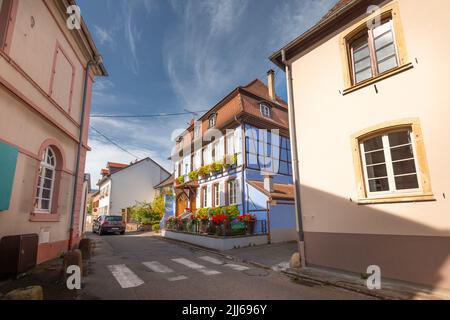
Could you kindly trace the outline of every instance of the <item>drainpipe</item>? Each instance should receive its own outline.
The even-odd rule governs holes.
[[[288,86],[288,98],[289,120],[289,125],[292,155],[293,165],[293,177],[295,189],[295,203],[297,216],[298,242],[298,248],[300,257],[301,267],[306,267],[306,260],[305,249],[304,234],[302,213],[301,200],[301,196],[298,153],[297,134],[296,136],[295,108],[293,88],[292,67],[291,63],[287,62],[286,57],[285,50],[282,50],[282,61],[285,66],[286,75]]]
[[[78,189],[78,178],[80,171],[80,164],[81,152],[83,145],[83,134],[85,121],[84,120],[86,111],[86,107],[89,76],[90,71],[91,67],[101,63],[101,56],[98,56],[96,61],[90,60],[87,65],[86,70],[84,81],[84,89],[82,103],[82,108],[80,125],[79,136],[79,140],[77,150],[76,164],[74,184],[73,189],[73,194],[71,208],[72,208],[71,213],[70,220],[69,239],[68,250],[71,250],[72,245],[73,245],[72,241],[73,235],[74,230],[73,230],[75,214],[76,204],[76,200]]]

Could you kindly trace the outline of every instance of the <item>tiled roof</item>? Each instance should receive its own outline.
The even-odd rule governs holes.
[[[175,179],[174,175],[172,174],[170,177],[165,180],[161,182],[153,188],[157,189],[170,186],[173,186]]]
[[[245,90],[268,101],[272,101],[272,100],[269,95],[269,90],[267,86],[260,80],[256,79],[247,85],[241,88]],[[287,109],[287,105],[285,101],[279,97],[277,95],[276,100],[279,104]]]
[[[107,167],[110,168],[124,168],[128,166],[129,164],[118,163],[112,162],[108,162]]]
[[[333,14],[339,10],[344,7],[353,0],[340,0],[335,3],[335,4],[329,11],[322,19],[323,20],[329,17]]]
[[[269,193],[264,187],[264,183],[262,181],[250,180],[249,179],[248,183],[257,189],[271,198],[271,200],[294,200],[295,196],[295,190],[294,185],[290,184],[284,184],[274,183],[273,188],[274,186],[274,191]]]

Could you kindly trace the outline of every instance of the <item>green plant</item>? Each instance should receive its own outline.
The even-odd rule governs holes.
[[[226,170],[227,169],[231,167],[236,165],[237,163],[237,155],[235,154],[231,155],[225,155],[223,161],[223,166]]]
[[[195,181],[199,179],[198,178],[199,175],[197,170],[193,170],[195,171],[191,171],[188,175],[188,176],[191,181]]]
[[[218,172],[222,171],[223,167],[223,163],[221,162],[215,162],[210,165],[210,171],[213,172]]]
[[[140,224],[146,225],[150,225],[155,224],[160,222],[161,218],[161,212],[158,212],[152,208],[152,204],[147,203],[143,202],[145,203],[138,203],[134,206],[130,208],[130,213],[133,220]]]
[[[230,220],[233,220],[237,218],[240,214],[240,212],[237,206],[235,205],[231,206],[227,206],[223,208],[224,212],[229,216]]]
[[[209,208],[202,208],[198,210],[196,216],[199,221],[207,221],[209,220],[208,209]]]
[[[185,177],[183,176],[178,177],[176,180],[176,182],[179,186],[179,184],[183,184],[185,181]]]
[[[157,224],[153,224],[152,227],[152,231],[159,231],[160,229],[160,224],[159,223]]]
[[[206,165],[201,167],[200,167],[198,171],[198,175],[203,178],[210,174],[211,173],[210,168],[210,166]]]

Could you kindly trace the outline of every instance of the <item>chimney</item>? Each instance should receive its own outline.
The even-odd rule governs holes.
[[[264,188],[267,192],[272,193],[274,190],[273,179],[273,175],[271,174],[265,174],[264,177]]]
[[[272,69],[271,69],[267,72],[268,78],[268,86],[269,94],[270,98],[274,101],[276,100],[275,83],[275,71]]]

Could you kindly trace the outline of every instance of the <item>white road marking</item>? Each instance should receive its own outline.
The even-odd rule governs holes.
[[[142,279],[141,279],[132,271],[125,265],[111,265],[107,267],[118,282],[122,288],[130,288],[139,286],[145,283]]]
[[[151,270],[158,273],[170,273],[174,272],[173,270],[168,267],[164,265],[163,265],[157,261],[153,261],[149,262],[143,262],[143,264]]]
[[[224,262],[218,259],[208,256],[203,256],[198,258],[208,262],[218,265],[223,265],[224,263]]]
[[[248,270],[251,268],[244,266],[236,264],[226,263],[225,263],[222,261],[213,257],[207,256],[199,257],[199,259],[218,265],[222,265],[226,267],[228,267],[237,271],[241,271]]]
[[[179,281],[188,279],[188,277],[182,275],[180,276],[169,278],[166,280],[170,281]]]
[[[184,258],[179,258],[177,259],[171,259],[175,262],[179,263],[188,267],[189,268],[193,269],[202,273],[209,276],[210,275],[222,274],[221,273],[221,272],[214,270],[207,269],[205,266],[201,265],[191,261]]]
[[[223,266],[228,267],[229,267],[237,271],[243,271],[251,269],[249,267],[235,264],[226,264]]]

